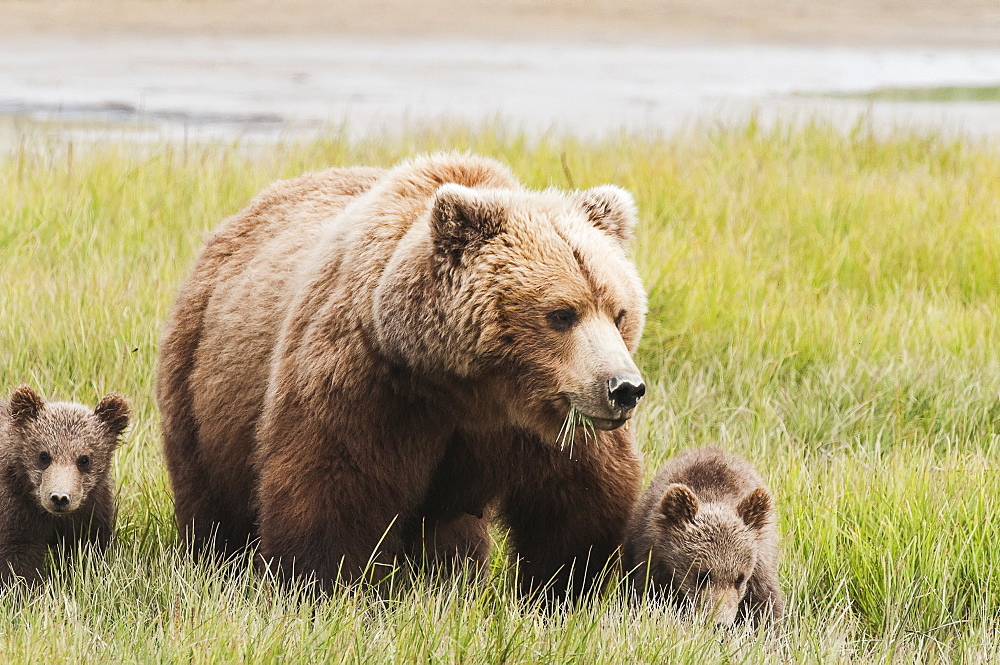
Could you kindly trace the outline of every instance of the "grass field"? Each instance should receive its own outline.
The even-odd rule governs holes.
[[[134,400],[134,423],[116,460],[120,492],[120,534],[105,558],[83,556],[33,592],[0,592],[0,662],[115,662],[461,662],[465,663],[998,662],[1000,618],[1000,439],[1000,147],[907,136],[876,140],[862,130],[846,137],[824,127],[765,131],[753,126],[666,140],[621,137],[596,144],[554,139],[532,142],[504,132],[414,133],[404,141],[324,142],[246,152],[229,147],[140,149],[111,145],[85,151],[32,143],[0,160],[0,391],[28,381],[50,397],[93,403],[108,390],[122,391]],[[382,597],[346,591],[321,601],[280,592],[239,561],[223,571],[192,565],[178,544],[150,389],[160,326],[206,232],[275,178],[336,164],[389,164],[414,153],[439,148],[468,149],[504,159],[531,186],[583,187],[612,181],[635,192],[643,215],[635,254],[650,295],[650,314],[638,361],[651,389],[640,407],[638,430],[649,476],[669,455],[691,446],[715,442],[746,456],[763,472],[779,501],[783,537],[782,584],[789,602],[782,639],[716,631],[679,621],[662,609],[629,607],[614,597],[550,615],[516,600],[499,553],[488,584],[418,578]]]

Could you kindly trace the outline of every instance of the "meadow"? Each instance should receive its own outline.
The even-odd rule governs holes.
[[[0,660],[6,663],[187,662],[473,663],[1000,662],[1000,438],[1000,145],[904,134],[878,137],[861,126],[847,136],[821,125],[764,129],[752,123],[739,129],[704,129],[673,138],[619,136],[592,143],[559,137],[532,138],[496,129],[413,132],[400,139],[328,140],[268,147],[105,144],[86,149],[30,139],[0,158],[0,392],[24,381],[51,397],[93,403],[109,390],[121,391],[134,401],[133,423],[115,461],[120,493],[119,535],[104,557],[79,556],[38,590],[0,590]],[[345,590],[326,598],[276,589],[243,559],[220,569],[191,563],[177,538],[151,385],[160,327],[206,233],[273,179],[332,165],[387,164],[423,151],[452,148],[492,155],[506,161],[529,186],[585,187],[612,181],[635,192],[642,216],[634,254],[649,293],[649,317],[637,361],[650,387],[635,424],[649,475],[669,456],[691,446],[714,443],[747,457],[766,478],[780,505],[783,540],[781,582],[789,604],[779,639],[685,623],[659,607],[632,607],[615,594],[551,613],[518,600],[507,575],[509,563],[498,547],[489,581],[402,579],[385,595]]]

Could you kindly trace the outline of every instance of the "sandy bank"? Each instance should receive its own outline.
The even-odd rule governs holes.
[[[8,37],[49,33],[84,35],[108,34],[300,35],[339,34],[361,36],[404,37],[448,36],[466,39],[487,38],[506,40],[591,40],[601,42],[744,43],[836,44],[860,46],[922,45],[931,46],[1000,47],[1000,0],[659,0],[375,0],[360,2],[325,0],[0,0],[0,32]]]

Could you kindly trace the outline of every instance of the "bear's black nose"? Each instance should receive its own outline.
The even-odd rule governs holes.
[[[645,394],[645,386],[640,377],[636,376],[622,376],[613,378],[608,381],[609,400],[615,408],[627,411],[635,407],[640,398]]]
[[[70,497],[69,493],[58,492],[54,492],[50,494],[50,499],[53,504],[56,508],[64,508],[69,505]]]

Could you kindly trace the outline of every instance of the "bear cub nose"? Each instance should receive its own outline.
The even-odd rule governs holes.
[[[645,394],[645,386],[640,377],[636,376],[624,376],[622,377],[614,377],[608,381],[609,399],[614,407],[627,411],[635,407],[640,398]]]
[[[70,503],[70,496],[68,493],[58,492],[54,492],[50,494],[50,499],[53,505],[57,508],[65,508]]]

